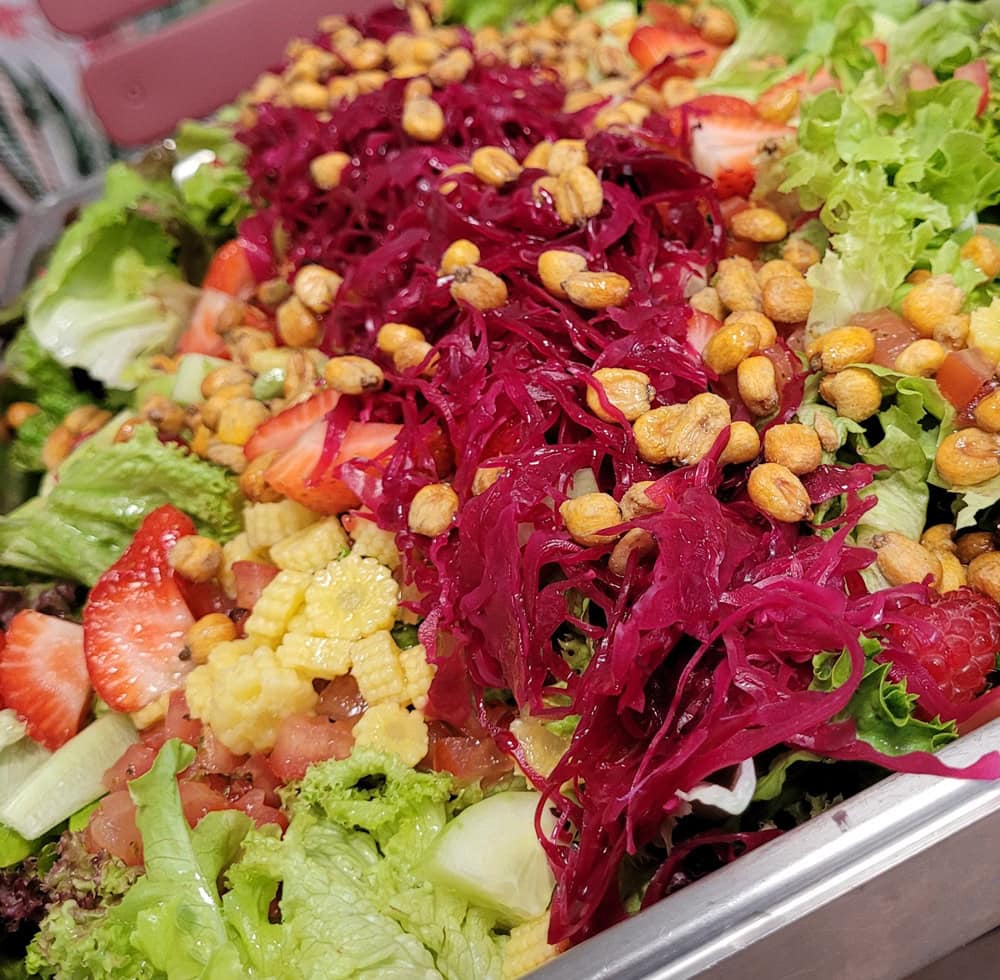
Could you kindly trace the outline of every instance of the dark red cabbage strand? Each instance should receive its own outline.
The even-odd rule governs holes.
[[[792,526],[771,526],[747,500],[743,475],[722,477],[713,460],[662,477],[649,492],[664,510],[636,520],[658,543],[656,558],[631,564],[622,580],[607,571],[608,547],[583,548],[569,540],[557,513],[577,470],[591,469],[601,488],[619,496],[632,483],[661,476],[638,457],[629,425],[604,423],[585,408],[586,379],[596,366],[633,367],[648,373],[659,405],[686,400],[713,380],[687,343],[687,284],[710,273],[723,253],[721,216],[711,183],[682,162],[669,131],[652,120],[643,134],[600,133],[587,140],[590,164],[603,182],[606,203],[600,215],[575,228],[562,224],[549,197],[535,201],[531,185],[543,172],[530,169],[503,190],[484,186],[470,174],[440,175],[484,144],[502,146],[521,158],[538,140],[583,136],[583,117],[562,113],[563,89],[541,73],[479,65],[465,83],[434,93],[446,116],[445,138],[433,145],[416,144],[401,130],[402,80],[332,111],[326,121],[301,110],[262,105],[255,127],[243,134],[259,213],[241,229],[262,277],[317,261],[345,276],[337,307],[325,320],[326,350],[372,351],[375,332],[384,321],[410,322],[434,342],[438,363],[432,378],[389,372],[390,390],[358,401],[360,417],[401,420],[405,427],[380,479],[370,467],[342,465],[340,471],[384,527],[394,530],[424,618],[420,636],[438,666],[429,713],[462,726],[486,688],[510,688],[520,708],[539,718],[582,716],[569,750],[548,780],[533,772],[505,725],[481,711],[501,746],[516,756],[563,819],[564,835],[546,844],[558,881],[552,912],[552,939],[582,939],[625,915],[616,880],[623,856],[659,839],[663,822],[677,808],[677,791],[781,743],[810,745],[835,756],[872,758],[846,726],[829,724],[856,690],[864,663],[858,634],[878,624],[889,601],[871,602],[859,574],[873,556],[844,542],[865,507],[856,497],[828,541]],[[612,269],[630,278],[633,293],[622,307],[589,314],[549,294],[537,282],[536,259],[548,247],[586,254],[590,269]],[[511,298],[501,309],[485,313],[457,305],[436,270],[445,247],[467,237],[481,249],[481,265],[505,278]],[[408,504],[419,487],[447,476],[462,500],[454,530],[430,543],[406,530]],[[595,657],[582,675],[572,671],[552,640],[567,619],[569,589],[590,601],[591,615],[576,624],[595,643]],[[825,468],[808,480],[814,502],[857,491],[872,480],[871,467]],[[809,690],[815,653],[848,649],[853,665],[850,681],[831,694]],[[318,191],[307,174],[310,159],[333,149],[353,157],[336,190]],[[763,842],[770,834],[698,837],[724,861]],[[781,418],[790,417],[801,396],[801,373],[789,355]],[[475,471],[481,466],[503,466],[503,476],[479,497],[470,492]],[[681,854],[675,854],[650,885],[649,901],[669,892]]]

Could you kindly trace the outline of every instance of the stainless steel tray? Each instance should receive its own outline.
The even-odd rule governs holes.
[[[681,980],[899,980],[1000,926],[1000,878],[995,863],[1000,854],[1000,783],[906,775],[895,775],[670,897],[650,909],[571,950],[532,976],[538,980]],[[952,765],[963,765],[1000,746],[1000,719],[948,746],[940,755]],[[952,974],[965,980],[985,980],[1000,974],[995,962],[986,972]]]

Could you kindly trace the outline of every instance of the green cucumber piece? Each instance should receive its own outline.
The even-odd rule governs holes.
[[[498,914],[505,925],[515,925],[535,918],[544,913],[550,902],[555,883],[547,858],[535,832],[535,814],[541,796],[534,792],[509,791],[489,797],[463,811],[434,839],[422,864],[425,873],[429,879],[458,893],[473,904],[486,907]]]
[[[263,401],[279,397],[283,394],[286,375],[284,368],[276,367],[268,369],[257,376],[252,385],[252,392],[255,398]]]
[[[207,375],[218,368],[233,364],[233,362],[202,354],[185,354],[180,359],[176,373],[173,377],[172,400],[184,406],[204,401],[201,389],[202,382]]]
[[[25,737],[0,751],[0,802],[10,799],[53,753],[30,738]]]
[[[0,714],[0,751],[21,740],[26,735],[26,729],[24,724],[12,709],[1,709]]]
[[[0,797],[0,820],[30,841],[38,838],[105,793],[102,778],[105,772],[139,738],[128,715],[108,714],[96,720],[50,756],[21,785],[10,797]]]

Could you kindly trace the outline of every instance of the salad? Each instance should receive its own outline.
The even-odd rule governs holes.
[[[1000,752],[953,771],[935,750],[1000,714],[1000,224],[1000,3],[847,0],[528,4],[449,2],[326,18],[232,106],[108,175],[104,194],[72,223],[4,326],[0,582],[0,977],[516,978],[896,770],[977,779],[1000,778]]]

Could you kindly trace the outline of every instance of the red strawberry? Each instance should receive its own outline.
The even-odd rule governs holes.
[[[737,196],[748,197],[755,181],[753,166],[754,159],[765,143],[794,135],[794,129],[749,116],[725,115],[715,114],[692,119],[690,124],[691,144],[691,160],[697,170],[716,181],[718,194],[722,198]]]
[[[997,655],[1000,650],[1000,609],[992,599],[964,587],[935,597],[927,604],[912,604],[902,611],[911,622],[895,623],[888,627],[889,650],[894,646],[915,658],[940,686],[945,696],[956,704],[970,701],[985,688],[987,674],[995,668]]]
[[[699,310],[693,310],[688,320],[687,340],[689,345],[700,355],[711,338],[721,326],[721,322],[709,314]]]
[[[357,495],[340,479],[333,474],[337,465],[355,459],[369,460],[378,457],[393,444],[401,428],[395,424],[349,421],[342,441],[326,473],[317,479],[311,478],[322,455],[328,424],[322,420],[313,424],[294,445],[275,460],[265,472],[266,482],[280,493],[319,513],[336,514],[357,506],[359,502]]]
[[[183,656],[187,631],[195,621],[168,562],[168,553],[179,538],[196,532],[190,519],[168,504],[152,512],[144,521],[128,549],[94,586],[84,611],[84,646],[91,682],[101,698],[117,711],[130,712],[140,709],[163,694],[178,689],[194,664]]]
[[[263,453],[288,450],[310,426],[325,416],[336,407],[340,399],[340,393],[330,390],[323,390],[305,401],[285,410],[259,427],[247,443],[244,449],[245,457],[250,461]]]
[[[88,707],[90,688],[84,656],[83,628],[75,623],[31,610],[24,610],[15,615],[11,622],[0,658],[0,700],[22,718],[31,737],[52,750],[59,748],[78,732]]]

